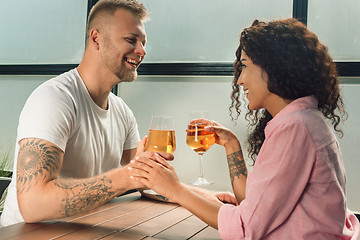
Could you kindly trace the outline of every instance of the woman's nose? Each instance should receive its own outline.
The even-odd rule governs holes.
[[[240,74],[237,80],[237,84],[240,86],[241,86],[245,83],[242,81],[242,74]]]

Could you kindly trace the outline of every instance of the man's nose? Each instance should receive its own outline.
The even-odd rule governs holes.
[[[142,57],[146,55],[146,52],[145,47],[141,42],[139,43],[138,43],[135,49],[135,53],[140,56],[142,56]]]

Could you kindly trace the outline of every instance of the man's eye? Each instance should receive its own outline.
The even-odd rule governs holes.
[[[242,64],[240,65],[240,69],[242,69],[246,67],[246,65]]]
[[[127,40],[128,42],[133,44],[136,43],[136,39],[132,38],[125,38],[126,42]]]

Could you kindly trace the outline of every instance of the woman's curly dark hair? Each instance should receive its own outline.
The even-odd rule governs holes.
[[[290,18],[288,19],[266,22],[255,20],[251,27],[246,28],[241,34],[240,39],[240,44],[236,52],[236,59],[234,63],[234,76],[231,96],[232,102],[229,108],[231,117],[233,121],[238,119],[240,112],[240,88],[237,82],[241,72],[241,62],[240,64],[241,51],[243,50],[253,63],[261,67],[268,74],[268,87],[269,91],[287,100],[293,100],[307,96],[314,95],[318,101],[318,108],[326,118],[330,119],[331,123],[336,131],[342,137],[343,133],[338,126],[341,121],[346,115],[342,99],[340,95],[338,75],[336,66],[329,54],[326,47],[320,42],[315,34],[308,30],[304,24],[295,19]],[[254,162],[257,155],[265,139],[265,135],[264,130],[266,125],[272,118],[271,114],[265,109],[251,110],[248,108],[245,119],[246,118],[252,131],[248,137],[249,149],[249,155]]]

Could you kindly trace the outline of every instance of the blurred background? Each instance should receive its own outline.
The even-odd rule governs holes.
[[[344,137],[339,139],[347,175],[347,193],[349,209],[360,212],[360,131],[358,125],[360,114],[358,103],[360,99],[360,33],[358,24],[360,20],[360,0],[319,0],[315,1],[281,0],[145,0],[141,0],[151,13],[151,20],[145,24],[148,40],[146,47],[147,53],[144,62],[139,69],[139,77],[134,83],[120,83],[113,92],[124,99],[136,116],[141,137],[147,134],[152,115],[170,115],[175,117],[175,125],[177,149],[172,163],[182,181],[189,182],[197,178],[199,171],[198,155],[186,145],[185,138],[189,112],[199,110],[208,111],[213,119],[234,131],[241,141],[246,152],[247,123],[241,115],[235,126],[231,121],[229,111],[232,76],[232,64],[239,41],[239,35],[243,28],[250,26],[254,19],[267,20],[296,17],[306,24],[328,48],[339,68],[342,93],[349,118],[341,127],[344,132]],[[0,163],[7,160],[11,163],[5,169],[9,171],[13,170],[12,162],[19,114],[27,98],[36,87],[48,79],[77,66],[81,60],[85,44],[86,19],[90,8],[98,1],[94,0],[64,0],[60,1],[38,0],[0,0],[0,28],[2,32],[0,42]],[[218,190],[231,190],[224,148],[214,145],[205,155],[204,169],[205,177],[215,182],[210,188]],[[252,162],[246,157],[250,172]]]

